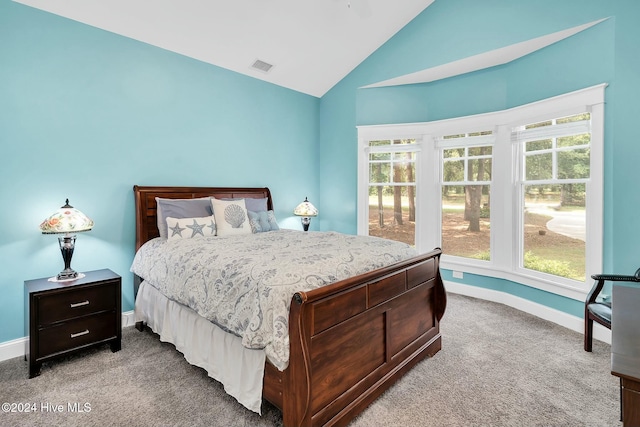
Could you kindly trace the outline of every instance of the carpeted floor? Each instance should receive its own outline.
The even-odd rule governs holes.
[[[582,350],[582,335],[502,305],[449,293],[449,305],[442,321],[443,349],[434,357],[421,362],[352,422],[353,427],[388,426],[619,426],[619,380],[610,374],[610,345],[595,341],[593,354]],[[282,426],[280,412],[265,401],[262,416],[250,412],[224,393],[220,384],[207,377],[203,370],[190,366],[171,344],[162,343],[150,332],[141,333],[131,327],[123,330],[122,351],[112,354],[106,345],[44,366],[39,377],[27,380],[27,364],[22,357],[0,362],[0,403],[16,403],[24,412],[0,412],[0,426],[121,426],[125,427],[192,426],[270,426]]]

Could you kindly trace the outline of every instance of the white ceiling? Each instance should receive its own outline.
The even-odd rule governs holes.
[[[21,3],[228,69],[320,98],[367,57],[435,0],[152,0],[14,0]],[[251,66],[257,59],[274,65],[268,73],[252,69]]]

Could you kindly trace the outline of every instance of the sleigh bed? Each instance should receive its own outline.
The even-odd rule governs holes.
[[[260,365],[256,375],[243,383],[258,382],[262,385],[261,396],[282,410],[284,426],[345,425],[406,372],[427,356],[432,356],[441,349],[439,322],[445,311],[446,297],[439,271],[440,248],[425,254],[413,255],[401,261],[309,290],[293,292],[288,310],[288,358],[285,369],[281,370],[259,349],[245,349],[234,334],[219,328],[189,308],[158,291],[148,278],[135,275],[134,288],[136,295],[136,327],[143,331],[145,323],[160,334],[161,340],[173,342],[190,363],[204,368],[227,387],[226,380],[240,375],[251,376],[251,370],[241,365],[250,358]],[[136,252],[148,242],[151,246],[159,235],[156,199],[197,199],[207,197],[229,200],[266,199],[268,211],[274,210],[269,188],[171,187],[152,187],[134,186],[136,218]],[[312,239],[313,233],[282,230],[283,234]],[[242,403],[242,392],[229,385],[232,395]],[[199,324],[208,332],[201,332]]]

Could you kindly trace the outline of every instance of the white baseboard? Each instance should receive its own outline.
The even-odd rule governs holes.
[[[124,327],[133,326],[135,322],[134,319],[134,311],[133,310],[126,312],[122,313],[122,325],[121,325],[124,329]]]
[[[473,297],[503,304],[552,322],[580,333],[584,333],[584,319],[566,313],[507,293],[479,287],[452,282],[445,281],[445,289],[449,292]],[[611,331],[608,329],[594,322],[594,338],[605,343],[611,344]]]
[[[28,338],[25,337],[17,339],[0,343],[0,361],[2,361],[17,357],[23,356],[26,354],[26,350],[28,343]]]
[[[12,358],[24,356],[28,345],[28,337],[24,337],[13,340],[0,343],[0,361],[8,360]],[[133,310],[122,313],[122,327],[125,327],[134,325],[134,312]]]

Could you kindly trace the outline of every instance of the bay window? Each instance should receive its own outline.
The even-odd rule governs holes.
[[[358,127],[359,149],[358,162],[358,233],[375,235],[407,242],[423,253],[439,246],[443,249],[441,266],[446,269],[506,279],[576,299],[583,299],[590,286],[586,279],[602,269],[602,231],[604,84],[506,110],[432,122]]]

